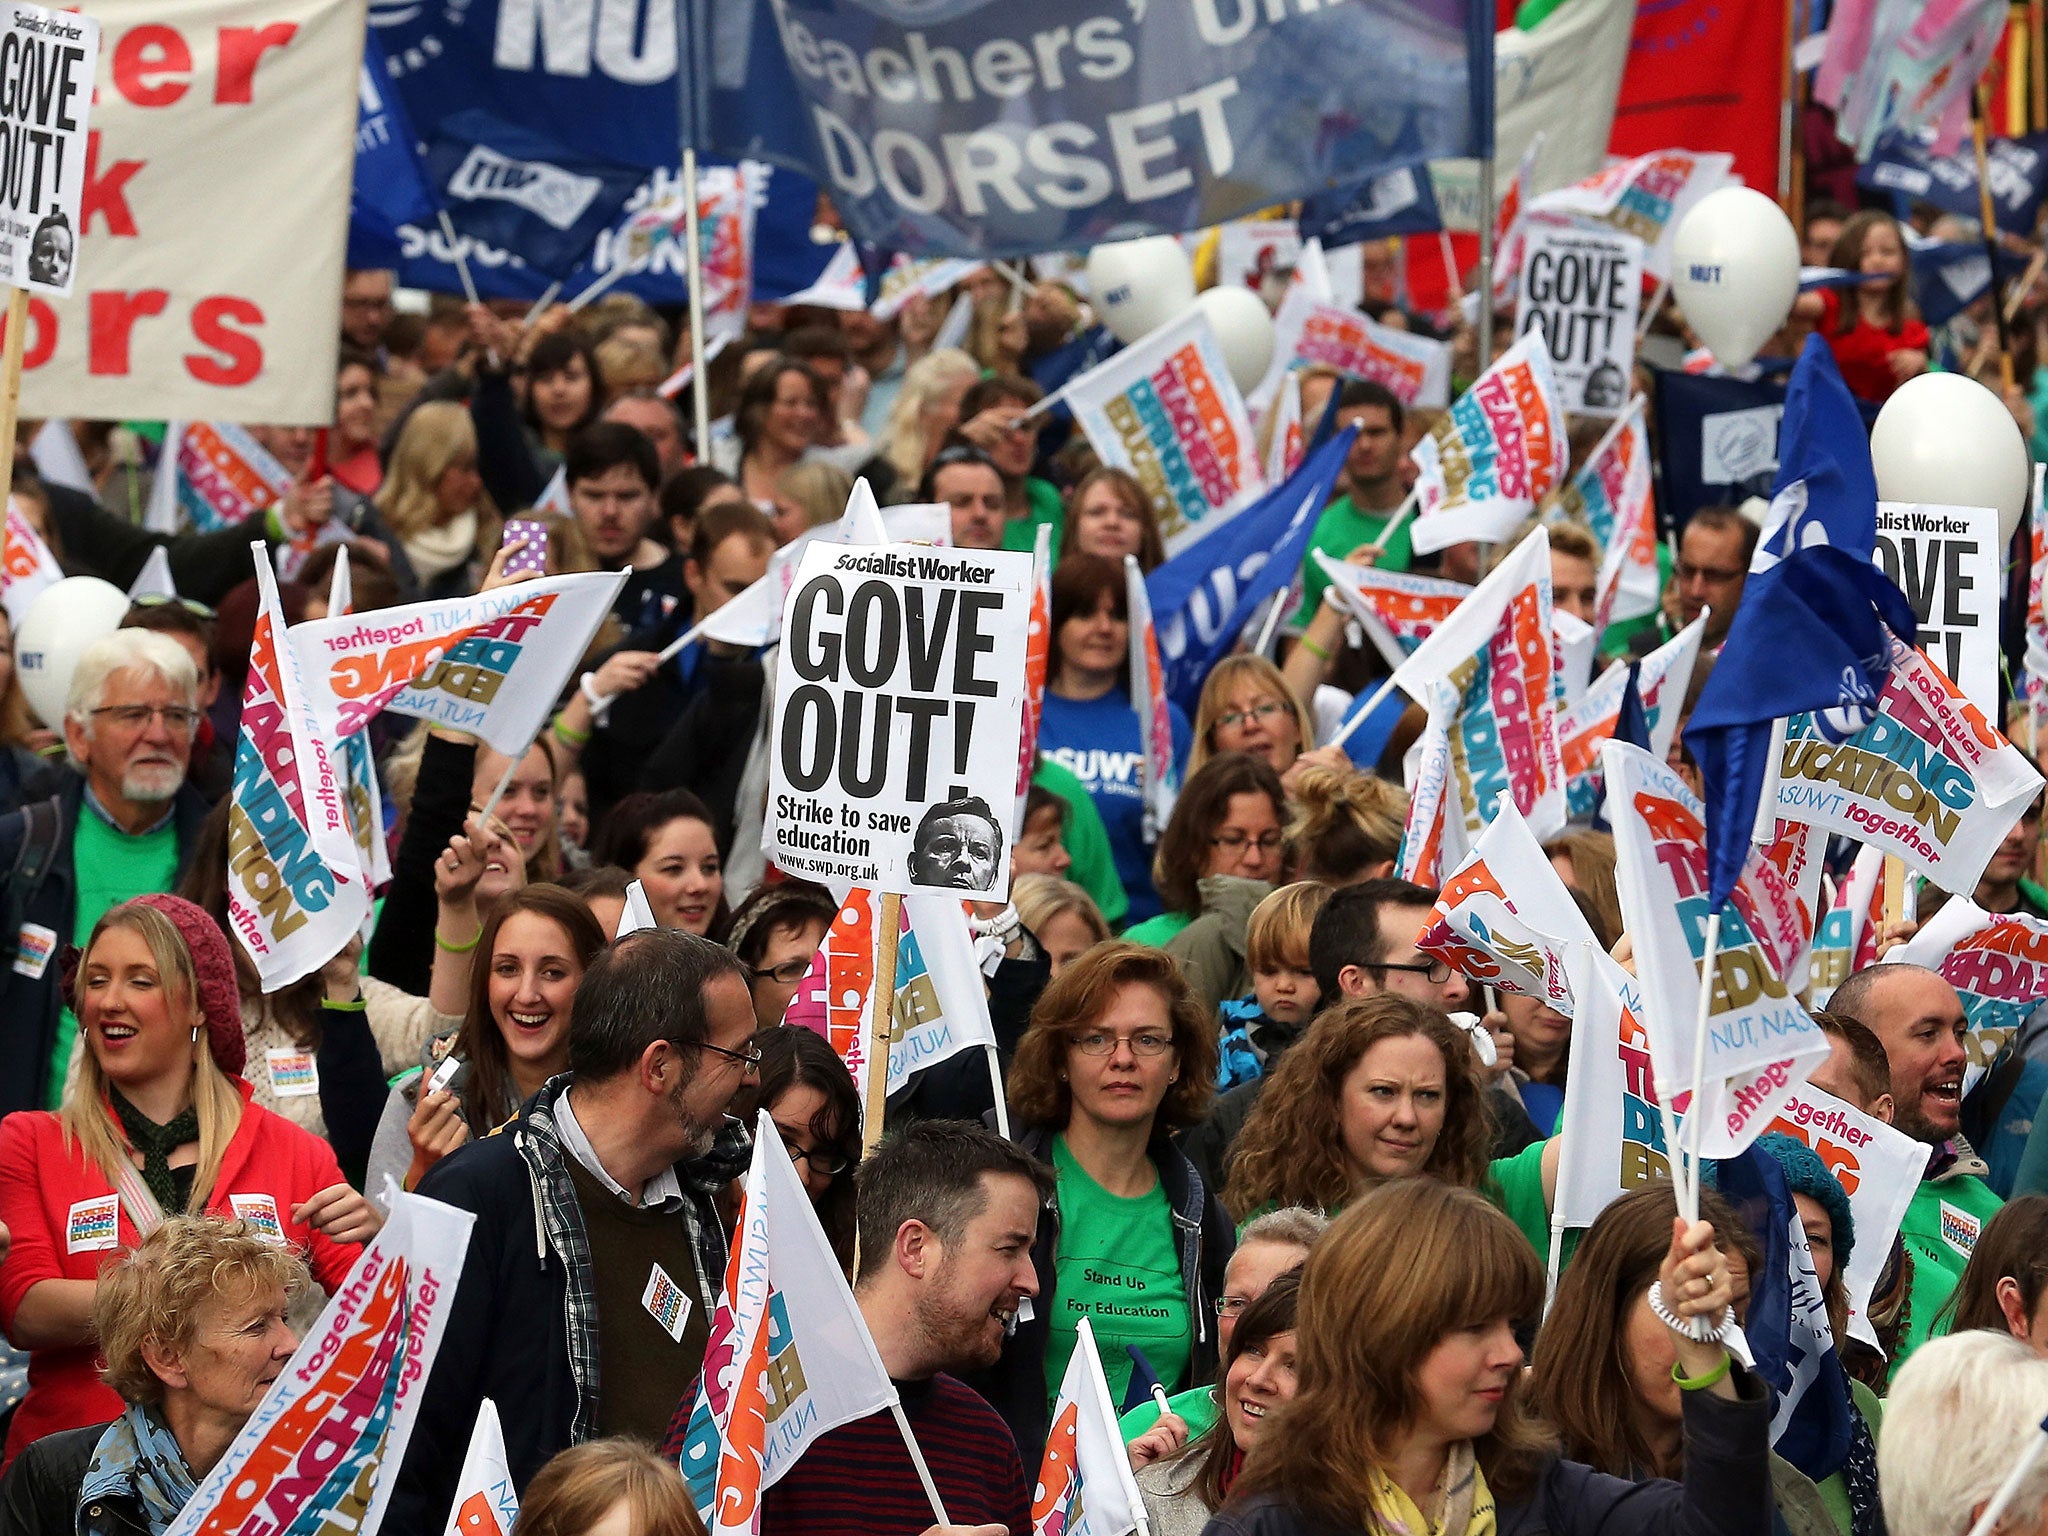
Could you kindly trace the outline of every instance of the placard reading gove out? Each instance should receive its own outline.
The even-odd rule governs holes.
[[[1027,553],[946,550],[912,545],[813,545],[806,549],[784,614],[772,729],[770,798],[762,840],[766,856],[792,875],[880,890],[997,897],[1006,890],[1011,850],[1007,833],[1019,745],[1032,560]]]
[[[1643,242],[1623,233],[1608,234],[1531,224],[1527,237],[1516,322],[1517,334],[1541,327],[1549,346],[1558,383],[1567,411],[1597,416],[1616,416],[1627,402],[1633,366],[1643,258]]]

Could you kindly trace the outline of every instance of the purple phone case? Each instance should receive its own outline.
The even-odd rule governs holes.
[[[526,547],[513,554],[506,562],[505,570],[507,574],[529,572],[545,574],[548,537],[547,525],[537,520],[523,519],[510,519],[505,525],[502,544],[510,544],[522,538],[526,540]]]

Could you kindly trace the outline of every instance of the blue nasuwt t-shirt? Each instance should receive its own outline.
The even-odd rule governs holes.
[[[1142,746],[1138,717],[1127,695],[1120,687],[1090,701],[1070,700],[1047,690],[1041,714],[1039,750],[1072,772],[1087,788],[1108,834],[1119,878],[1129,897],[1128,923],[1137,923],[1157,914],[1162,907],[1151,881],[1152,846],[1143,839]],[[1176,770],[1184,769],[1192,733],[1183,710],[1168,702]]]

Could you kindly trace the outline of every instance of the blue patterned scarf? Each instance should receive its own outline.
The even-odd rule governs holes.
[[[196,1482],[173,1435],[158,1415],[143,1405],[131,1405],[107,1429],[98,1442],[79,1492],[80,1509],[95,1500],[114,1500],[133,1505],[146,1522],[152,1536],[162,1536],[197,1489]]]

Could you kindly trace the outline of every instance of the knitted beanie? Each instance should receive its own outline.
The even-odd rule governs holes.
[[[1842,1186],[1817,1153],[1797,1138],[1781,1133],[1767,1133],[1759,1137],[1755,1145],[1778,1163],[1791,1193],[1810,1197],[1826,1208],[1831,1221],[1836,1273],[1845,1270],[1854,1247],[1854,1224],[1850,1202]]]
[[[217,922],[200,907],[184,899],[166,894],[147,894],[133,899],[132,904],[149,906],[169,919],[180,935],[190,955],[198,985],[197,1004],[206,1030],[212,1059],[228,1076],[241,1076],[246,1065],[247,1049],[233,958],[228,939]],[[75,973],[83,958],[74,947],[66,957],[62,986],[66,1001],[77,1012]]]

